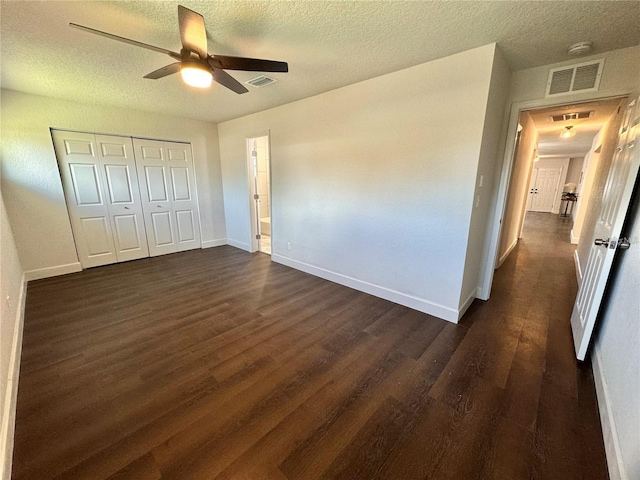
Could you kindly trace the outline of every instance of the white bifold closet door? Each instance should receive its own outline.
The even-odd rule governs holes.
[[[150,254],[154,256],[197,248],[201,246],[199,221],[193,164],[190,144],[140,139],[134,138],[133,140],[147,235]]]
[[[149,256],[133,148],[131,138],[62,131],[53,131],[52,134],[79,258],[83,268],[142,258]]]

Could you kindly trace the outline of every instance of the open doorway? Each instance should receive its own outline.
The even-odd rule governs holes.
[[[623,98],[618,97],[576,104],[562,105],[521,111],[503,220],[496,269],[502,264],[526,233],[524,227],[526,218],[530,216],[555,218],[555,222],[567,226],[567,242],[578,244],[595,180],[601,153],[612,157],[617,133],[615,125]],[[579,263],[576,255],[576,267],[579,272]]]
[[[252,212],[251,211],[252,233],[252,251],[258,251],[270,255],[272,251],[271,232],[271,189],[270,166],[269,134],[259,136],[247,138],[247,150],[249,162],[249,171]]]

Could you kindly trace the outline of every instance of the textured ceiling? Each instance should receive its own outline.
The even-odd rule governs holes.
[[[609,119],[616,112],[622,100],[619,98],[606,100],[533,110],[529,111],[539,135],[538,152],[539,157],[575,157],[584,156],[589,151],[595,136]],[[595,112],[590,118],[556,122],[552,122],[550,118],[553,115],[582,112],[589,111]],[[561,138],[560,133],[569,125],[573,126],[576,135],[567,139]]]
[[[1,46],[2,88],[85,102],[126,107],[219,122],[293,101],[397,70],[497,41],[513,71],[566,60],[566,47],[578,41],[593,40],[596,53],[636,45],[640,40],[640,2],[606,1],[473,1],[384,1],[268,1],[110,1],[1,1]],[[154,81],[141,78],[146,74],[173,61],[167,56],[69,28],[68,23],[73,22],[175,51],[180,48],[177,20],[178,2],[201,13],[207,22],[209,53],[255,57],[287,61],[290,67],[289,74],[271,74],[280,81],[271,86],[239,95],[217,85],[206,91],[195,91],[184,86],[177,75]],[[231,72],[242,83],[257,75],[250,72]]]

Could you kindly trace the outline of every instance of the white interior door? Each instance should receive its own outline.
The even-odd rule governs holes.
[[[628,104],[619,133],[618,142],[605,188],[601,209],[595,228],[593,241],[571,318],[571,323],[577,359],[584,360],[586,355],[616,251],[620,246],[620,236],[629,206],[640,163],[640,149],[636,145],[640,128],[640,111],[638,98],[634,98]]]
[[[145,221],[149,251],[151,256],[166,254],[201,247],[200,229],[195,182],[190,145],[134,138],[133,142]]]
[[[536,183],[532,182],[534,192],[529,210],[537,212],[551,212],[553,208],[556,197],[558,193],[558,188],[562,170],[562,167],[543,167],[539,168],[534,168],[534,173],[533,177]]]
[[[123,137],[96,135],[96,142],[107,194],[106,197],[118,262],[148,257],[149,253],[146,236],[132,141],[130,137]]]
[[[52,131],[54,146],[58,160],[66,200],[80,262],[83,268],[110,264],[118,261],[107,203],[107,196],[94,135],[90,134],[61,131]]]

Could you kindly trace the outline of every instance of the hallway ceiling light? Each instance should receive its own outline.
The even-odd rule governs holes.
[[[564,132],[563,130],[560,136],[562,137],[560,138],[569,138],[575,136],[576,133],[574,129],[573,131],[573,126],[566,126]]]

